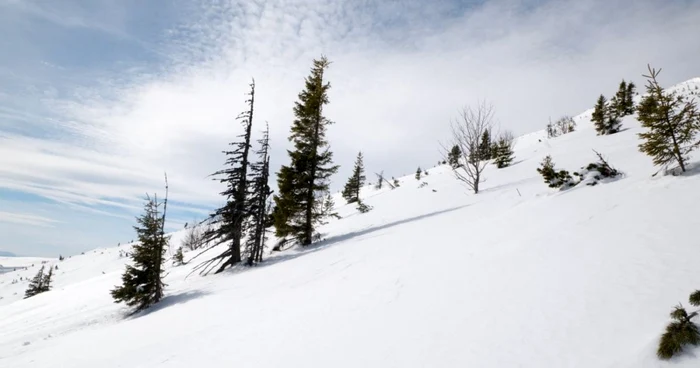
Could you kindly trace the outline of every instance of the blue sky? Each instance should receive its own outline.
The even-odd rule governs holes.
[[[340,172],[333,178],[335,190],[343,184],[358,150],[363,150],[369,173],[382,170],[391,177],[410,174],[416,166],[431,167],[440,157],[439,144],[460,107],[484,99],[494,103],[501,127],[519,134],[541,129],[548,119],[589,109],[599,93],[611,94],[622,77],[641,85],[647,62],[665,69],[660,79],[669,85],[700,75],[700,3],[696,1],[507,1],[442,1],[314,0],[207,1],[65,0],[60,1],[0,0],[0,149],[0,249],[24,255],[54,256],[122,243],[135,238],[132,227],[146,193],[163,193],[163,172],[167,171],[170,179],[170,229],[179,229],[186,222],[202,218],[220,202],[218,184],[206,177],[224,162],[220,152],[239,132],[234,117],[243,109],[244,94],[251,77],[257,79],[257,122],[270,122],[274,170],[288,161],[285,152],[294,101],[313,58],[324,52],[333,62],[329,75],[332,86],[327,116],[336,122],[328,133]]]

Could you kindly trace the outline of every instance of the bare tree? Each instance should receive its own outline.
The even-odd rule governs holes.
[[[458,118],[452,122],[451,126],[452,140],[448,146],[443,146],[443,150],[446,156],[448,151],[447,147],[459,146],[461,153],[460,161],[464,163],[458,167],[453,167],[453,171],[457,179],[464,183],[477,194],[479,191],[479,184],[484,181],[482,174],[487,165],[488,161],[480,157],[478,150],[482,137],[486,131],[491,131],[494,126],[494,119],[495,109],[492,105],[485,102],[481,102],[474,108],[467,106],[462,109]]]

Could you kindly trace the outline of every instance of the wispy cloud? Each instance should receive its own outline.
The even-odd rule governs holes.
[[[0,211],[0,222],[24,225],[28,225],[44,227],[54,227],[59,221],[52,219],[40,216],[29,214],[17,213]]]
[[[337,123],[328,130],[335,160],[342,166],[335,187],[346,178],[358,149],[364,151],[368,170],[398,176],[439,160],[438,142],[444,138],[448,124],[460,107],[482,98],[494,102],[501,125],[520,133],[541,129],[550,116],[574,114],[591,106],[598,94],[612,92],[621,78],[638,81],[648,62],[665,68],[663,79],[670,84],[696,76],[700,52],[699,26],[700,3],[688,1],[520,1],[502,0],[470,2],[441,0],[392,2],[368,0],[341,2],[331,0],[176,2],[168,17],[159,17],[137,3],[104,1],[87,8],[70,1],[46,4],[12,2],[24,12],[67,28],[112,35],[157,51],[159,60],[133,60],[132,54],[119,55],[128,62],[85,74],[78,68],[41,56],[42,71],[51,85],[21,90],[21,104],[15,90],[0,90],[0,117],[11,119],[13,126],[0,122],[0,187],[44,197],[63,205],[129,217],[139,210],[145,192],[162,192],[163,171],[168,171],[172,200],[179,202],[173,222],[187,221],[219,203],[221,187],[207,176],[223,163],[221,152],[241,131],[234,117],[242,110],[246,86],[252,76],[257,81],[256,121],[270,121],[273,169],[286,162],[292,107],[313,58],[325,52],[333,62],[328,76],[332,86],[327,116]],[[133,28],[134,19],[159,19],[158,35],[145,37]],[[32,76],[27,71],[13,79]],[[32,129],[18,127],[21,120]],[[35,48],[48,47],[37,41]]]

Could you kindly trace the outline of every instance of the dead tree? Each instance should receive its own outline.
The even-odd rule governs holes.
[[[447,147],[458,146],[461,152],[460,160],[465,164],[453,168],[453,172],[456,178],[464,183],[477,194],[479,191],[479,185],[484,181],[483,172],[489,162],[479,155],[479,145],[483,136],[486,131],[491,131],[494,126],[494,122],[495,108],[490,104],[481,101],[475,108],[467,106],[462,109],[458,118],[452,122],[451,126],[452,140]],[[449,149],[443,147],[446,156]]]

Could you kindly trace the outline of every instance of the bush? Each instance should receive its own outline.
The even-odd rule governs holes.
[[[675,320],[667,325],[665,333],[661,337],[657,351],[657,355],[660,359],[667,360],[681,352],[686,345],[696,346],[700,344],[700,332],[697,326],[690,320],[697,315],[697,311],[689,314],[683,307],[679,305],[670,313],[670,317]]]
[[[580,183],[585,183],[586,185],[593,186],[597,185],[601,180],[616,177],[622,174],[622,173],[610,165],[599,152],[594,151],[599,158],[599,162],[591,163],[579,171],[573,174],[580,178]]]
[[[537,172],[541,174],[544,179],[545,183],[551,188],[566,188],[571,187],[576,185],[568,171],[564,170],[556,171],[554,163],[552,160],[551,156],[547,155],[541,163],[541,167],[537,168]]]

